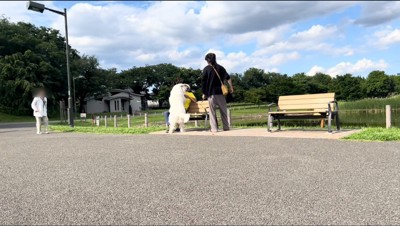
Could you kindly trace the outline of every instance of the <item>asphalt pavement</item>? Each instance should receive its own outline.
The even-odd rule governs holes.
[[[186,136],[146,135],[99,135],[68,133],[55,133],[47,135],[36,135],[34,127],[0,128],[0,225],[21,224],[57,225],[62,224],[224,224],[333,224],[337,225],[350,224],[400,224],[400,142],[359,142],[338,140],[296,139],[261,137]]]

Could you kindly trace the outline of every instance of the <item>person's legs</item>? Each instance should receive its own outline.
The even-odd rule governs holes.
[[[35,117],[36,119],[36,124],[37,134],[41,134],[41,117]]]
[[[48,133],[48,118],[46,115],[44,118],[43,116],[43,121],[45,128],[45,133]]]
[[[170,112],[168,111],[167,111],[163,112],[163,113],[165,120],[165,121],[167,128],[169,125],[169,118]]]
[[[226,131],[230,129],[229,124],[227,112],[227,105],[225,97],[222,95],[216,95],[215,97],[217,105],[218,105],[220,110],[222,122],[223,124],[223,130]]]
[[[211,129],[211,132],[217,132],[218,128],[217,122],[216,111],[215,96],[213,95],[209,97],[208,98],[209,106],[210,116],[209,120]]]

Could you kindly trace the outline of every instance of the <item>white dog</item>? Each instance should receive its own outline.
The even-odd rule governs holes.
[[[169,99],[170,108],[169,111],[170,112],[169,119],[169,133],[173,133],[176,124],[179,124],[180,132],[184,132],[184,123],[188,122],[190,117],[190,114],[186,114],[186,111],[184,107],[184,104],[186,100],[185,96],[185,92],[189,89],[189,85],[180,83],[174,86],[171,91]]]

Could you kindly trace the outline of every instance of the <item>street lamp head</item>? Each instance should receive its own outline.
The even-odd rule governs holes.
[[[85,79],[85,77],[81,75],[78,76],[73,78],[73,80],[78,79]]]
[[[38,12],[43,13],[43,12],[45,9],[45,5],[43,4],[38,3],[30,1],[28,2],[27,3],[27,9],[30,10]]]

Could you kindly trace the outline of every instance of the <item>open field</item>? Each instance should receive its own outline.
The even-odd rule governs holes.
[[[35,120],[36,119],[32,116],[16,116],[3,113],[0,112],[0,123],[9,122],[34,122]]]

